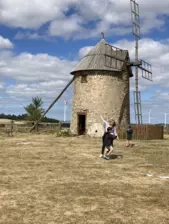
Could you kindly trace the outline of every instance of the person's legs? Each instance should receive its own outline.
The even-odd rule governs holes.
[[[105,146],[106,145],[102,144],[102,148],[101,152],[102,156],[104,154]]]
[[[104,145],[104,140],[102,136],[102,147],[101,151],[100,158],[103,157],[104,153],[105,146]]]
[[[129,147],[130,145],[130,138],[131,137],[127,136],[126,147]]]
[[[108,151],[107,156],[110,156],[114,149],[113,146],[110,146],[109,149],[109,153]]]
[[[102,144],[101,155],[100,153],[100,158],[103,157],[105,148],[104,144]]]
[[[130,139],[129,144],[131,147],[134,146],[133,141],[132,143],[132,139]]]
[[[131,136],[128,137],[129,147],[131,146]]]
[[[105,147],[104,152],[103,158],[105,159],[109,159],[107,156],[108,150],[109,152],[109,147]]]
[[[108,151],[110,150],[106,147],[105,146],[104,153],[103,155],[106,156]]]
[[[126,143],[126,147],[130,146],[129,145],[129,140],[127,140]]]

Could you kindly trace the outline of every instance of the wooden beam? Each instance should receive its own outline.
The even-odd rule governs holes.
[[[41,120],[49,111],[59,99],[70,85],[71,85],[75,78],[76,77],[73,77],[61,92],[58,96],[51,104],[48,108],[42,115],[40,118],[33,126],[30,130],[30,132],[35,129],[35,128]]]

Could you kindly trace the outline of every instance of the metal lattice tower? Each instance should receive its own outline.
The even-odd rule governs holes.
[[[139,66],[139,47],[140,31],[140,22],[139,9],[139,5],[134,1],[136,0],[130,0],[131,6],[132,25],[132,30],[133,34],[135,37],[135,65],[136,63],[135,70],[135,84],[134,99],[134,103],[135,115],[136,123],[141,124],[142,124],[142,117],[141,98],[141,94],[139,90],[139,85],[138,81],[139,73],[139,67],[142,71],[142,77],[150,81],[152,81],[152,72],[151,65],[141,59],[140,64]]]

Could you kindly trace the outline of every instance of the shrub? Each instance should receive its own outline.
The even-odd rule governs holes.
[[[71,137],[72,135],[71,131],[69,130],[71,129],[64,129],[58,132],[57,133],[57,137]]]

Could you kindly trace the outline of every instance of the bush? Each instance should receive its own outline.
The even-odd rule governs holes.
[[[57,133],[57,137],[71,137],[72,135],[71,131],[69,130],[71,129],[64,129],[58,132]]]

